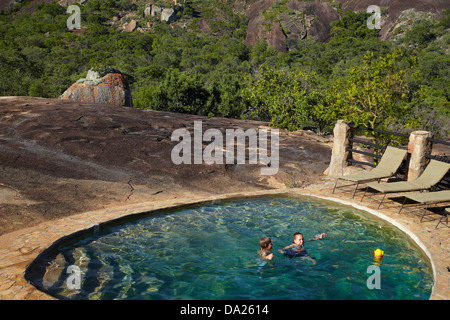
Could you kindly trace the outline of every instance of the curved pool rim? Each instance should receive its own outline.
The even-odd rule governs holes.
[[[120,225],[127,222],[162,213],[176,212],[184,208],[212,203],[219,201],[229,201],[246,198],[258,198],[268,196],[300,196],[316,198],[337,203],[363,211],[382,219],[393,225],[410,238],[428,259],[432,269],[433,280],[431,293],[429,299],[430,301],[435,295],[435,291],[437,275],[436,268],[432,255],[424,243],[420,240],[418,236],[401,223],[391,218],[379,211],[348,201],[336,198],[323,196],[304,192],[284,190],[282,191],[278,190],[274,192],[258,192],[251,194],[236,194],[216,196],[212,196],[208,198],[184,202],[178,202],[172,205],[163,206],[156,208],[128,214],[102,222],[93,224],[90,227],[79,230],[64,236],[55,241],[49,246],[37,255],[33,260],[26,268],[23,275],[30,285],[47,295],[52,299],[57,299],[48,293],[40,284],[35,281],[33,275],[36,274],[35,268],[42,269],[42,263],[56,250],[63,244],[75,241],[91,234],[110,227]]]
[[[436,282],[436,267],[433,261],[432,255],[427,248],[418,237],[417,235],[407,228],[401,223],[376,210],[368,208],[364,206],[349,202],[339,199],[321,196],[315,195],[310,195],[310,196],[318,198],[325,200],[336,202],[344,205],[351,206],[359,210],[367,212],[380,218],[388,222],[396,227],[401,231],[411,238],[414,242],[423,252],[427,257],[429,261],[432,268],[433,278],[433,288],[431,296],[433,295],[434,286]]]

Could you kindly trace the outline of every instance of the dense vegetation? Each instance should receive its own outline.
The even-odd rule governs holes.
[[[243,15],[233,14],[233,19],[218,22],[215,28],[221,31],[221,36],[195,33],[196,10],[190,1],[186,3],[180,17],[193,21],[191,30],[174,28],[165,23],[154,23],[151,33],[121,32],[110,26],[110,21],[117,12],[138,9],[131,1],[89,0],[82,7],[82,26],[87,29],[79,34],[70,33],[66,26],[68,15],[65,8],[56,4],[41,4],[33,14],[27,13],[3,12],[0,16],[0,95],[25,95],[57,98],[74,82],[85,75],[90,68],[99,64],[109,65],[122,71],[129,78],[135,107],[189,113],[201,115],[259,119],[270,121],[272,125],[293,130],[308,126],[317,126],[321,130],[329,130],[339,117],[364,125],[395,129],[422,128],[431,130],[441,137],[450,137],[449,121],[450,117],[450,58],[448,54],[450,41],[450,10],[445,11],[445,17],[439,21],[418,19],[401,40],[385,42],[379,40],[377,31],[366,28],[368,14],[347,12],[333,26],[331,40],[325,44],[309,39],[299,41],[286,40],[288,52],[280,52],[262,42],[250,47],[243,45],[247,21]]]

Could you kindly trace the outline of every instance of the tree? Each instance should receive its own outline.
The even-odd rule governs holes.
[[[174,112],[187,113],[201,115],[208,115],[207,104],[209,97],[209,92],[204,86],[198,75],[191,76],[183,72],[179,72],[176,68],[167,72],[164,82],[161,83],[153,93],[150,103],[152,109]]]
[[[436,38],[436,36],[433,31],[433,22],[425,20],[417,24],[410,30],[406,32],[403,42],[409,45],[414,45],[423,48],[427,46],[430,42]]]
[[[312,123],[313,117],[313,110],[320,94],[313,88],[316,84],[316,77],[315,73],[307,73],[300,71],[295,71],[287,72],[271,68],[264,64],[261,68],[259,78],[255,80],[244,89],[242,93],[243,98],[247,101],[250,107],[249,111],[252,118],[266,120],[270,120],[270,125],[291,131],[300,129]]]
[[[351,68],[347,76],[343,79],[335,80],[328,93],[330,112],[335,112],[345,120],[354,124],[376,129],[394,131],[403,128],[416,128],[420,122],[412,117],[412,107],[410,103],[413,99],[421,99],[418,95],[412,95],[405,80],[406,73],[415,65],[416,61],[415,57],[407,57],[397,49],[392,52],[378,57],[372,52],[367,53],[364,58],[362,66]],[[371,133],[377,144],[387,144],[386,135],[382,136],[376,133]]]
[[[330,34],[333,35],[333,39],[330,41],[337,41],[344,37],[365,38],[374,37],[378,37],[379,31],[376,29],[369,29],[367,26],[367,21],[371,14],[365,12],[365,11],[357,13],[350,10],[347,10],[340,19],[331,23],[332,27]]]
[[[217,76],[213,75],[208,76],[208,81],[213,81],[209,88],[210,96],[207,109],[208,109],[209,115],[225,117],[240,118],[245,108],[241,94],[241,87],[240,78],[242,75],[238,73],[224,72],[217,72]]]

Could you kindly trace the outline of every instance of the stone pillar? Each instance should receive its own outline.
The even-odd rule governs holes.
[[[411,181],[416,179],[423,172],[426,160],[425,155],[426,153],[431,154],[432,148],[432,143],[426,140],[428,137],[432,138],[432,133],[427,131],[415,131],[410,134],[408,146],[408,153],[410,154],[410,158],[407,175],[407,181]]]
[[[327,174],[331,177],[337,177],[342,175],[344,169],[347,165],[347,159],[349,155],[349,143],[348,139],[350,136],[350,126],[342,120],[338,120],[333,130],[334,136],[333,146],[331,159]]]

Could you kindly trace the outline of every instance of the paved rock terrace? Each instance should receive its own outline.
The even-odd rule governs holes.
[[[331,194],[335,182],[322,174],[329,165],[331,154],[331,140],[305,131],[291,132],[280,131],[280,168],[276,176],[260,176],[261,165],[174,165],[170,160],[170,152],[176,143],[169,138],[174,129],[183,128],[192,131],[194,121],[203,121],[203,129],[216,128],[223,132],[227,129],[267,128],[267,124],[262,122],[196,116],[50,99],[22,97],[0,97],[0,300],[48,300],[53,298],[38,290],[24,279],[25,269],[39,254],[60,238],[104,222],[153,210],[198,202],[268,194],[289,193],[316,196],[355,206],[385,219],[394,224],[416,241],[432,262],[435,280],[431,299],[450,299],[450,246],[448,240],[449,228],[441,223],[436,230],[438,215],[430,215],[422,222],[407,210],[398,215],[399,204],[390,200],[379,210],[375,209],[377,204],[367,199],[360,203],[360,196],[350,199],[351,193],[338,192]]]

